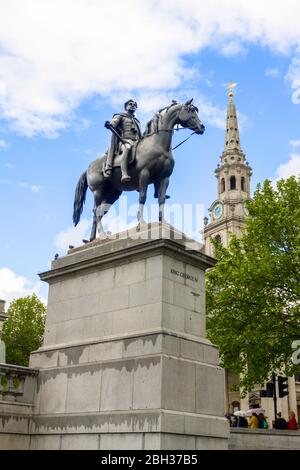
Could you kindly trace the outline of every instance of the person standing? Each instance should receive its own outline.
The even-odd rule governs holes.
[[[290,411],[289,414],[289,420],[287,425],[287,429],[292,430],[296,430],[298,429],[298,425],[296,420],[295,413],[292,411]]]

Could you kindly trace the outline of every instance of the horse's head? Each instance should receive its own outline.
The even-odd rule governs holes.
[[[198,116],[198,108],[192,104],[193,98],[184,104],[180,108],[178,115],[178,122],[182,127],[191,129],[197,134],[204,134],[205,127],[200,120]]]

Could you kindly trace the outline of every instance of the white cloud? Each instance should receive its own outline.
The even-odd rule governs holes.
[[[33,192],[36,193],[40,192],[40,191],[42,188],[42,186],[32,185],[26,182],[21,182],[20,181],[19,186],[23,188],[28,189]]]
[[[18,275],[12,270],[6,267],[0,269],[0,298],[4,300],[9,304],[11,301],[20,297],[31,295],[32,293],[36,293],[38,296],[43,284],[39,280],[34,284],[26,278],[22,276]]]
[[[290,176],[299,176],[300,174],[300,154],[291,154],[288,162],[280,165],[277,170],[276,173],[276,180],[279,179],[285,179],[289,177]]]
[[[0,148],[5,149],[9,146],[8,145],[7,142],[3,139],[0,139]]]
[[[295,90],[292,95],[292,102],[295,104],[300,104],[300,45],[297,50],[297,52],[294,58],[293,59],[286,76],[286,80],[288,80],[291,84],[292,89]]]
[[[82,239],[89,239],[89,236],[91,228],[92,220],[83,219],[76,227],[68,227],[57,234],[54,242],[56,247],[63,252],[67,252],[69,245],[78,246],[83,244]]]
[[[16,168],[15,167],[15,165],[10,163],[6,163],[5,166],[10,169]]]
[[[228,41],[227,43],[222,46],[221,46],[220,50],[223,55],[228,57],[238,55],[245,54],[246,52],[246,48],[240,43],[236,41]]]
[[[275,78],[279,77],[280,74],[279,69],[275,68],[269,68],[265,70],[265,75],[268,76]]]
[[[292,140],[288,143],[294,148],[296,148],[300,146],[300,139],[295,139],[297,140]]]
[[[9,121],[15,130],[29,136],[39,133],[54,136],[73,121],[75,110],[82,100],[96,93],[108,98],[116,93],[123,93],[127,96],[133,91],[143,94],[157,89],[163,92],[178,88],[196,72],[184,60],[186,55],[198,52],[207,47],[212,47],[226,55],[243,53],[248,44],[267,46],[276,52],[291,54],[300,44],[300,5],[298,0],[275,1],[267,8],[266,3],[259,0],[183,0],[117,0],[110,2],[85,0],[1,0],[0,35],[1,46],[0,57],[0,115]],[[296,53],[287,76],[293,90],[293,103],[300,103],[300,73],[299,58]]]

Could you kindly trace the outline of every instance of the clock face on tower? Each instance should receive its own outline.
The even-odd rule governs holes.
[[[222,216],[223,212],[223,207],[222,203],[217,203],[214,207],[212,211],[212,215],[214,219],[218,219]]]

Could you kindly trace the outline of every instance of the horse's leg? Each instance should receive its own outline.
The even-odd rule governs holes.
[[[158,200],[159,204],[159,222],[163,222],[164,220],[164,208],[166,196],[166,192],[169,184],[169,177],[166,177],[161,180],[159,188],[159,196]]]
[[[96,215],[96,207],[94,207],[93,212],[93,220],[91,232],[90,237],[90,241],[94,240],[96,237],[97,222]]]
[[[158,199],[159,195],[159,182],[155,181],[157,182],[154,182],[154,198]],[[166,194],[165,197],[167,199],[171,198],[170,197],[170,196]]]
[[[98,223],[97,224],[99,236],[101,238],[106,238],[107,236],[103,228],[102,221],[103,216],[107,213],[112,205],[117,201],[120,196],[122,192],[117,190],[116,190],[111,193],[105,193],[101,202],[100,206],[98,207],[96,212],[97,214]]]
[[[90,241],[92,241],[96,238],[96,234],[97,226],[100,220],[97,214],[97,210],[101,204],[102,202],[102,189],[98,189],[93,191],[94,199],[94,205],[93,214],[94,212],[93,218],[92,231],[91,229]]]
[[[139,176],[139,208],[137,216],[138,222],[138,226],[139,226],[146,223],[145,222],[143,215],[144,210],[144,206],[146,199],[149,180],[150,176],[149,174],[149,170],[144,168],[140,173]]]

